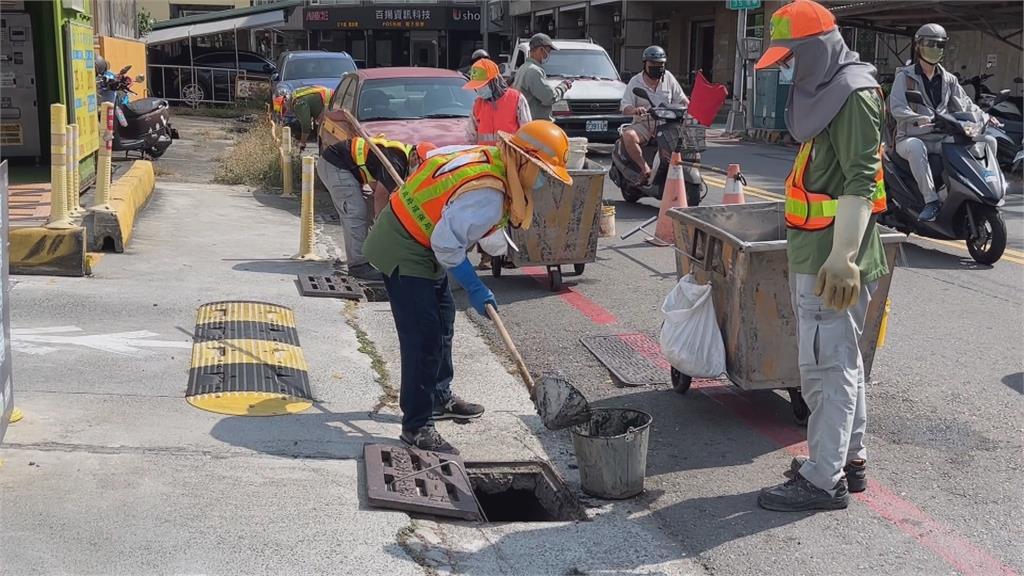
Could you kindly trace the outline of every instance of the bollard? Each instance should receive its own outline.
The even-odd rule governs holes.
[[[300,235],[300,244],[299,253],[293,258],[303,260],[321,260],[315,252],[314,221],[314,176],[315,158],[311,156],[303,156],[302,161]]]
[[[292,177],[292,168],[291,155],[292,141],[290,128],[286,126],[282,129],[281,148],[281,163],[283,182],[283,197],[294,197]]]
[[[65,229],[74,227],[67,214],[67,184],[66,115],[66,110],[64,104],[53,104],[50,109],[51,135],[51,203],[50,217],[46,225],[47,228],[58,229]]]
[[[99,148],[97,170],[97,180],[95,198],[93,209],[109,210],[109,191],[111,184],[111,164],[114,116],[113,103],[105,102],[102,106],[100,125],[101,144]]]
[[[73,217],[72,203],[71,198],[76,187],[74,167],[77,159],[76,150],[75,134],[74,132],[75,124],[68,124],[65,126],[66,160],[66,190],[65,201],[66,212],[69,217]]]
[[[67,191],[68,216],[73,217],[77,217],[81,215],[80,198],[81,180],[79,156],[78,152],[80,145],[78,123],[69,125],[69,131],[71,135],[71,139],[68,144],[69,158],[69,165],[71,172],[69,176],[70,185]]]

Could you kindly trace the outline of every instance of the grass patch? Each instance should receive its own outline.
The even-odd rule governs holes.
[[[175,107],[173,111],[174,115],[185,116],[219,118],[239,118],[250,115],[257,114],[266,115],[267,111],[267,102],[256,100],[248,100],[232,106],[205,106],[193,108],[186,106]]]
[[[373,411],[377,412],[386,406],[393,406],[397,404],[399,398],[398,391],[391,384],[388,370],[385,361],[377,350],[375,345],[366,332],[358,325],[355,315],[356,304],[347,302],[345,312],[346,322],[355,332],[357,340],[359,344],[358,351],[371,359],[371,366],[376,375],[375,380],[381,388],[382,392]]]
[[[283,185],[279,148],[273,137],[268,123],[260,122],[251,127],[238,138],[233,148],[221,159],[213,180],[218,184],[245,185],[263,189],[280,189]],[[291,159],[293,188],[297,193],[300,189],[301,169],[301,159],[297,152],[297,146],[293,146]]]

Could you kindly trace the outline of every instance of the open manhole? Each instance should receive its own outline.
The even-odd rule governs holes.
[[[465,466],[474,493],[489,522],[547,522],[588,520],[585,510],[573,493],[548,464],[537,461],[521,461],[517,462],[466,462]]]

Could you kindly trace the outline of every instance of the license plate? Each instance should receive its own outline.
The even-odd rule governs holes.
[[[586,122],[586,132],[604,132],[608,130],[608,120],[591,120]]]

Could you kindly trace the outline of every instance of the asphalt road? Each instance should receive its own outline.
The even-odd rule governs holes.
[[[654,416],[648,460],[647,491],[641,498],[671,540],[713,574],[1014,574],[1024,572],[1024,553],[1018,538],[1024,515],[1019,477],[1023,466],[1021,410],[1024,388],[1024,311],[1021,294],[1024,267],[1024,202],[1018,182],[1004,212],[1011,231],[1011,251],[993,267],[975,265],[961,245],[913,239],[905,245],[893,280],[887,345],[877,353],[869,389],[869,490],[845,511],[816,514],[784,514],[762,511],[756,505],[757,490],[780,481],[792,455],[804,451],[805,430],[795,424],[785,392],[742,392],[723,381],[706,383],[681,396],[666,385],[636,388],[620,387],[579,340],[584,336],[641,332],[656,336],[661,324],[660,304],[676,280],[672,249],[650,246],[638,235],[627,240],[601,239],[597,258],[580,277],[566,277],[568,290],[556,295],[547,289],[545,276],[509,269],[500,279],[484,278],[496,295],[504,320],[534,373],[560,369],[598,406],[634,407]],[[704,162],[722,167],[736,161],[762,197],[748,196],[748,201],[768,201],[782,189],[795,149],[736,142],[713,142]],[[658,212],[654,200],[627,205],[610,180],[605,183],[605,200],[616,207],[619,235]],[[719,176],[709,175],[712,188],[705,204],[720,202]],[[488,321],[475,317],[500,348]]]

